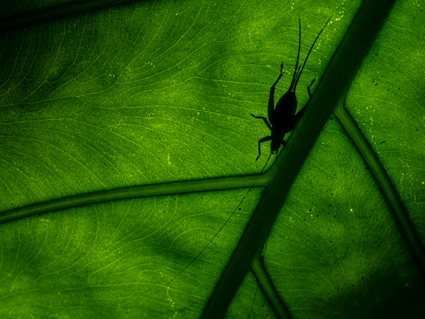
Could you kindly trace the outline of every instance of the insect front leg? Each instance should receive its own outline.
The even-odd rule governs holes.
[[[270,136],[266,136],[268,137],[265,137],[259,140],[258,142],[258,146],[259,154],[257,158],[256,157],[256,161],[258,160],[261,154],[261,146],[260,148],[261,143],[267,141],[272,140],[272,137]]]
[[[270,90],[269,100],[268,105],[268,117],[271,123],[272,122],[273,123],[274,102],[274,97],[275,87],[281,78],[283,74],[283,63],[281,63],[281,70],[279,75],[276,81],[275,82],[272,86]]]
[[[259,119],[263,119],[263,120],[270,130],[272,131],[272,128],[269,122],[265,117],[257,116],[256,116],[251,113],[251,117],[252,116],[255,118]]]

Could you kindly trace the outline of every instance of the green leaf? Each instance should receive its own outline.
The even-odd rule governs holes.
[[[257,1],[207,2],[189,1],[104,2],[8,1],[0,5],[2,19],[0,39],[0,220],[0,261],[1,317],[70,318],[199,318],[219,289],[232,290],[222,278],[234,253],[240,251],[249,228],[258,227],[267,237],[261,252],[264,267],[291,318],[421,318],[425,316],[424,271],[416,261],[422,259],[425,236],[425,175],[422,163],[425,156],[425,82],[424,1],[397,1],[341,101],[369,145],[395,194],[387,195],[379,177],[344,128],[344,120],[331,115],[323,129],[309,120],[326,121],[330,106],[319,97],[331,96],[339,90],[325,81],[336,53],[362,6],[360,1],[344,3]],[[298,18],[302,23],[301,60],[328,17],[332,19],[314,47],[297,89],[299,110],[308,100],[306,87],[314,77],[313,100],[276,163],[272,157],[268,173],[259,175],[268,158],[269,146],[262,143],[262,157],[256,162],[258,140],[270,133],[262,121],[251,118],[250,113],[266,116],[270,86],[276,81],[282,60],[285,72],[276,89],[275,101],[289,88],[298,44]],[[243,279],[225,315],[229,318],[264,318],[276,317],[253,273],[242,271]],[[278,200],[265,200],[272,184],[285,179],[280,162],[298,162],[302,169],[287,181],[289,191]],[[257,224],[260,200],[265,210],[280,210],[271,228]],[[393,215],[392,199],[400,201],[411,229],[406,230]],[[233,269],[250,267],[251,258],[243,257]],[[352,74],[349,65],[334,68],[336,72]],[[411,250],[411,238],[418,238],[418,248]],[[306,153],[306,160],[297,157],[295,149]],[[310,136],[312,150],[300,136]],[[103,6],[88,12],[90,5]]]

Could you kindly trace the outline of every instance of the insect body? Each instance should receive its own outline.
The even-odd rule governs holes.
[[[297,84],[303,71],[309,56],[315,43],[329,21],[329,19],[318,34],[312,45],[302,66],[298,67],[301,43],[301,22],[299,19],[299,41],[298,52],[294,71],[292,81],[288,90],[279,100],[276,105],[276,109],[274,106],[274,97],[275,87],[281,78],[282,77],[283,63],[281,65],[281,69],[280,74],[275,82],[271,87],[268,105],[268,119],[260,116],[256,116],[251,113],[252,116],[258,119],[262,119],[271,131],[271,135],[260,139],[258,143],[259,154],[256,159],[257,161],[261,154],[261,143],[267,141],[271,140],[271,154],[275,154],[281,145],[285,146],[284,135],[294,129],[308,105],[311,98],[311,93],[310,89],[316,79],[313,79],[311,83],[307,88],[310,99],[302,109],[295,115],[297,107],[297,102],[295,94]]]

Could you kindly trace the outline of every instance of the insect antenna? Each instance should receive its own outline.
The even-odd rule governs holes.
[[[296,87],[300,77],[303,71],[309,56],[314,46],[314,45],[323,31],[326,26],[330,20],[330,18],[329,18],[316,37],[309,51],[300,71],[298,72],[297,73],[296,80],[293,87],[293,91],[295,92]],[[300,33],[301,34],[301,24],[299,19]],[[300,43],[301,41],[301,35],[300,36]],[[297,64],[298,62],[298,57],[297,59]],[[291,84],[291,89],[292,87],[292,82]],[[293,80],[294,82],[294,79]]]
[[[292,80],[290,86],[289,91],[295,91],[296,84],[297,80],[297,75],[299,71],[299,65],[298,67],[299,59],[301,44],[301,22],[299,18],[299,41],[297,57],[295,66]]]

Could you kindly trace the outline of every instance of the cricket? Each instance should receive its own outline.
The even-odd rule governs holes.
[[[326,26],[330,19],[325,24],[319,32],[310,48],[302,67],[299,64],[299,60],[301,45],[301,19],[299,19],[299,36],[298,53],[291,83],[286,93],[280,98],[275,107],[274,106],[274,98],[275,86],[277,85],[283,74],[283,62],[280,67],[280,73],[275,83],[271,86],[268,104],[268,119],[264,117],[251,114],[255,119],[262,119],[267,126],[271,130],[271,135],[263,138],[258,141],[258,149],[259,153],[256,159],[256,162],[261,155],[261,143],[271,140],[271,154],[276,154],[278,151],[281,145],[285,146],[284,136],[295,128],[307,107],[312,96],[310,89],[315,81],[314,78],[307,88],[309,99],[303,108],[296,114],[295,113],[297,109],[296,88],[310,54],[316,42]]]

